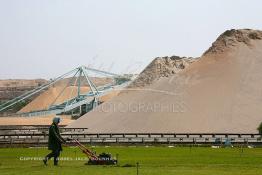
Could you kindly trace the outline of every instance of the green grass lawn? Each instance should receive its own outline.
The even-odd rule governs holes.
[[[0,148],[0,175],[23,174],[39,174],[48,175],[52,174],[71,175],[75,174],[80,175],[84,174],[101,175],[136,175],[136,162],[140,163],[139,174],[142,175],[193,175],[224,175],[235,174],[239,175],[243,174],[248,175],[262,174],[262,148],[256,148],[251,149],[247,148],[243,148],[243,154],[240,148],[222,148],[216,149],[200,147],[194,147],[190,149],[189,147],[145,147],[141,146],[135,147],[123,147],[119,146],[105,147],[102,146],[94,148],[97,153],[105,152],[109,152],[113,154],[119,154],[119,166],[104,166],[84,165],[87,160],[75,160],[76,157],[85,159],[85,155],[76,147],[66,147],[60,156],[64,158],[70,158],[71,160],[60,161],[58,167],[54,167],[52,159],[48,162],[48,166],[43,165],[42,161],[34,160],[20,160],[20,158],[24,159],[24,157],[41,157],[45,155],[49,152],[46,148]],[[134,165],[134,167],[122,167],[126,164]]]

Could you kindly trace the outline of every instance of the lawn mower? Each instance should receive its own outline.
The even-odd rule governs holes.
[[[109,153],[102,153],[98,155],[96,155],[96,153],[90,150],[82,144],[77,140],[73,140],[73,143],[82,150],[83,153],[86,154],[89,159],[90,160],[86,163],[89,165],[116,165],[117,163],[117,159],[112,158],[112,155]]]

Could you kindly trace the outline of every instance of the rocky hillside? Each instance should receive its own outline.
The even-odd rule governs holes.
[[[228,30],[221,34],[208,50],[203,54],[204,56],[209,54],[213,54],[215,53],[217,54],[222,53],[229,49],[233,49],[234,47],[240,43],[243,43],[250,47],[252,46],[251,41],[254,40],[261,40],[262,38],[262,31],[258,30],[246,29],[241,29],[235,30],[237,29],[230,29],[232,30]]]
[[[143,87],[152,83],[157,80],[161,77],[168,77],[173,75],[184,69],[193,62],[197,60],[197,59],[198,58],[173,56],[169,57],[165,56],[167,57],[158,57],[153,60],[142,72],[134,81],[129,87],[130,88],[139,87]]]

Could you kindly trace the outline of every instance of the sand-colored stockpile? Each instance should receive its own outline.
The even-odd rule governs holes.
[[[133,87],[123,92],[113,99],[104,103],[71,124],[67,127],[82,127],[89,128],[89,132],[94,133],[108,133],[121,132],[125,133],[136,132],[143,132],[164,133],[169,132],[184,133],[257,133],[256,129],[262,120],[262,43],[262,31],[248,30],[232,30],[224,32],[203,55],[201,58],[176,74],[165,77],[161,76],[146,86],[137,88]],[[148,79],[142,73],[138,79]]]
[[[0,117],[0,125],[50,125],[52,123],[52,119],[56,116],[54,115],[48,115],[50,116],[33,117]],[[61,122],[60,125],[66,125],[70,124],[73,120],[71,120],[71,116],[58,116],[61,118]]]
[[[57,86],[49,88],[47,91],[46,91],[42,93],[35,99],[30,103],[20,110],[18,113],[28,112],[41,110],[48,109],[48,107],[52,104],[60,104],[65,101],[74,97],[77,95],[77,89],[79,89],[75,86],[71,86],[66,88],[63,93],[59,96],[60,92],[65,88],[62,86]],[[88,92],[90,88],[86,87],[81,87],[81,92]]]
[[[112,99],[112,98],[116,96],[121,92],[118,90],[114,90],[108,93],[103,96],[102,96],[98,99],[100,100],[98,101],[105,102]]]

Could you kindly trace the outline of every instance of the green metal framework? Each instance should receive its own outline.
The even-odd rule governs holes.
[[[44,110],[35,111],[24,113],[18,113],[22,116],[37,116],[51,114],[57,114],[68,113],[72,112],[78,108],[82,113],[82,106],[85,106],[85,113],[92,109],[99,104],[99,97],[105,95],[113,90],[120,90],[127,86],[131,81],[132,77],[129,76],[119,75],[112,73],[91,68],[85,66],[81,66],[68,72],[52,80],[45,84],[34,89],[5,103],[0,105],[0,112],[4,111],[10,108],[16,104],[31,97],[32,96],[48,88],[58,82],[68,77],[70,77],[68,82],[64,88],[60,92],[53,102],[51,104],[48,109]],[[89,76],[88,72],[92,72],[100,75],[112,77],[114,80],[114,82],[103,86],[97,87],[91,80]],[[77,91],[77,95],[59,104],[56,104],[57,99],[63,94],[68,86],[73,85],[78,85]],[[81,91],[81,87],[84,81],[86,81],[90,89],[90,91],[86,93],[82,94]],[[72,90],[71,92],[70,98],[72,95]]]

